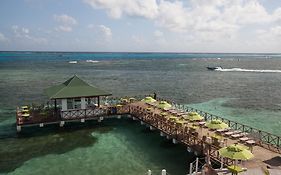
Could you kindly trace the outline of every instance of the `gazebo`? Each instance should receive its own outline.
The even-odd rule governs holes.
[[[53,86],[46,89],[45,88],[45,92],[50,99],[50,100],[54,100],[56,114],[57,112],[57,102],[61,102],[61,117],[64,118],[78,118],[82,117],[82,114],[85,118],[87,114],[87,110],[92,110],[97,107],[100,107],[100,97],[110,96],[111,94],[103,90],[89,84],[84,81],[75,75],[63,83],[58,85]]]

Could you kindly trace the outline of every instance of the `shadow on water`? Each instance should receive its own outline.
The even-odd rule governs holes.
[[[82,124],[75,123],[67,124],[62,128],[54,125],[43,128],[33,127],[28,128],[24,128],[22,132],[16,135],[16,137],[11,137],[4,139],[0,139],[0,173],[7,173],[12,171],[21,166],[25,162],[33,158],[44,156],[50,154],[62,154],[73,150],[77,148],[86,147],[92,146],[98,139],[90,134],[94,131],[96,132],[105,133],[111,131],[112,127],[106,125],[101,123],[97,124],[96,122],[92,121]]]

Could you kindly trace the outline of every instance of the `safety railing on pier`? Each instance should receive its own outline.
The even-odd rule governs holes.
[[[217,119],[221,120],[229,125],[229,127],[235,130],[239,130],[243,132],[249,133],[251,137],[258,141],[257,144],[264,147],[277,152],[281,152],[281,137],[277,135],[268,132],[243,124],[212,114],[194,108],[189,106],[185,105],[178,104],[173,101],[164,98],[158,97],[157,100],[163,100],[168,102],[178,109],[181,109],[189,112],[193,111],[198,113],[204,117],[206,121]],[[139,100],[145,97],[146,96],[154,96],[152,95],[141,95],[133,97]],[[111,99],[120,99],[122,98],[115,97]],[[125,98],[131,98],[129,97],[122,97]],[[115,103],[117,102],[116,100]]]
[[[224,165],[230,165],[234,163],[235,162],[231,159],[224,158],[223,161],[218,152],[218,150],[222,147],[219,147],[208,142],[202,138],[198,138],[198,133],[191,130],[186,127],[184,127],[173,122],[165,119],[159,115],[156,115],[150,112],[139,106],[133,106],[135,105],[131,106],[130,107],[130,113],[133,117],[133,119],[136,118],[142,122],[140,123],[145,123],[150,126],[150,129],[156,128],[157,129],[161,132],[160,135],[165,136],[170,139],[173,139],[173,142],[180,142],[187,146],[189,150],[194,152],[194,154],[204,155],[208,154],[213,161],[219,162],[223,162]]]
[[[233,121],[230,120],[207,112],[202,111],[186,105],[182,105],[172,102],[172,103],[176,108],[184,110],[188,112],[189,112],[193,111],[198,113],[204,117],[206,121],[211,121],[209,120],[217,119],[221,120],[229,125],[229,127],[235,130],[239,130],[243,132],[249,133],[251,137],[252,137],[259,142],[256,143],[261,146],[266,147],[274,151],[279,152],[281,151],[281,137],[259,129]]]

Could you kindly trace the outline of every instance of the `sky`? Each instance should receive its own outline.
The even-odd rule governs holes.
[[[71,51],[108,52],[210,52],[251,53],[255,52],[264,53],[281,53],[281,0],[160,0],[0,0],[0,51]]]

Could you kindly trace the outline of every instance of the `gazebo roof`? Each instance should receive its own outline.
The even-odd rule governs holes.
[[[75,75],[73,77],[61,84],[50,87],[46,89],[45,88],[45,92],[50,99],[60,99],[67,98],[86,97],[107,96],[113,95],[105,91],[91,85],[90,85]]]

